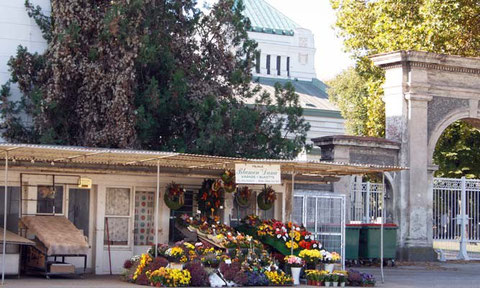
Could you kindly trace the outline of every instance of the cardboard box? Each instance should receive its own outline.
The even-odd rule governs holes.
[[[58,273],[71,274],[75,273],[75,267],[73,264],[65,263],[52,263],[50,266],[50,273]]]

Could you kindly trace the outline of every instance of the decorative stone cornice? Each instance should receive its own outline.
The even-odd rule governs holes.
[[[432,100],[433,98],[433,96],[429,95],[422,95],[413,93],[409,93],[405,95],[405,99],[412,101],[423,101],[428,102]]]
[[[467,74],[480,75],[480,58],[468,57],[462,57],[454,55],[437,54],[419,51],[398,51],[394,52],[381,54],[371,56],[370,58],[376,65],[381,67],[386,70],[405,67],[406,69],[417,68],[424,70],[433,70]]]

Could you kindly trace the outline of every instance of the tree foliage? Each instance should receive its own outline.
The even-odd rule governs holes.
[[[8,62],[12,72],[11,83],[17,83],[22,93],[20,102],[9,98],[9,82],[1,91],[4,122],[4,138],[14,142],[47,143],[74,145],[150,149],[232,156],[283,158],[293,158],[303,149],[309,127],[302,116],[303,112],[298,102],[298,96],[291,85],[277,86],[273,97],[251,85],[251,69],[256,43],[248,38],[249,20],[242,15],[243,7],[242,1],[220,0],[207,12],[198,9],[196,0],[145,0],[91,1],[51,0],[52,18],[44,16],[39,9],[26,2],[27,11],[40,27],[49,44],[45,54],[30,53],[22,46]],[[255,97],[255,105],[247,106],[244,100]]]
[[[384,114],[384,106],[381,99],[383,92],[381,86],[384,80],[384,74],[381,69],[374,67],[368,56],[373,54],[390,52],[398,50],[415,50],[464,56],[480,56],[480,3],[476,0],[417,0],[413,1],[397,0],[331,0],[332,6],[335,10],[337,15],[336,28],[339,36],[343,38],[345,50],[353,55],[357,62],[355,68],[356,75],[351,71],[347,71],[332,81],[343,83],[350,81],[357,86],[354,96],[363,97],[362,100],[353,100],[351,95],[346,94],[353,89],[334,90],[337,85],[331,84],[334,88],[331,93],[337,93],[336,99],[347,99],[338,101],[353,101],[357,103],[366,103],[355,112],[361,113],[366,109],[366,115],[362,114],[362,118],[355,118],[355,114],[347,117],[348,126],[361,127],[350,131],[359,135],[384,136],[385,119],[379,116]],[[443,137],[450,137],[455,134],[447,131],[439,141],[438,149],[443,149],[436,154],[435,161],[440,164],[439,174],[446,175],[454,163],[449,163],[454,159],[446,157],[445,151],[453,151],[454,154],[464,144],[457,146]],[[476,155],[475,149],[480,149],[480,146],[473,147],[468,158],[466,151],[462,152],[461,162],[458,167],[469,167]],[[473,129],[469,126],[455,125],[450,129],[461,129],[457,132]],[[477,133],[473,130],[466,134],[472,137],[478,137]],[[342,112],[346,115],[350,112],[348,109]],[[350,76],[354,80],[344,80]],[[458,140],[465,141],[465,137]],[[364,95],[367,90],[369,95]],[[448,147],[447,143],[453,144]],[[460,176],[464,174],[454,174]]]
[[[433,157],[435,162],[439,167],[439,169],[436,174],[437,177],[441,177],[456,178],[464,176],[468,178],[480,178],[480,166],[477,164],[480,163],[480,139],[480,130],[472,128],[470,124],[462,121],[458,121],[448,126],[438,141]]]

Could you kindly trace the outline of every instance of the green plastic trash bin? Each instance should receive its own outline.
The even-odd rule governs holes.
[[[345,259],[348,260],[358,260],[359,256],[359,240],[361,225],[359,224],[348,224],[346,225],[345,236]]]
[[[361,224],[359,244],[359,257],[362,259],[380,259],[380,249],[381,237],[380,233],[381,225],[379,224]],[[395,259],[396,251],[396,238],[397,226],[394,224],[384,224],[384,241],[383,246],[384,250],[383,257],[385,259]]]

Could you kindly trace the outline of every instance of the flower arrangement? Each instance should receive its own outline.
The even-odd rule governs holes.
[[[168,207],[172,210],[177,210],[184,206],[184,197],[185,189],[178,184],[177,184],[173,182],[167,186],[164,196],[164,201],[167,206]]]
[[[187,262],[187,257],[186,257],[184,249],[181,248],[183,247],[175,246],[170,248],[165,251],[165,254],[170,261],[173,262],[180,262],[184,263]]]
[[[140,260],[138,266],[137,266],[132,278],[134,282],[135,281],[136,281],[139,276],[143,273],[145,268],[152,260],[152,259],[148,253],[146,253],[141,255]]]
[[[223,183],[223,189],[226,191],[224,192],[230,193],[234,192],[236,188],[235,180],[235,176],[234,172],[230,170],[227,170],[222,174],[221,179]]]
[[[191,276],[190,286],[205,287],[210,285],[208,276],[209,276],[207,272],[200,262],[194,261],[196,262],[191,262],[185,265],[185,269],[189,271]]]
[[[242,218],[242,222],[249,226],[255,227],[259,225],[263,221],[258,217],[260,216],[254,215],[247,215],[243,220]]]
[[[235,194],[235,199],[237,203],[239,206],[244,208],[249,206],[249,201],[252,194],[252,190],[246,186],[239,188]]]
[[[302,258],[307,264],[316,264],[320,262],[323,258],[323,254],[320,250],[316,249],[312,249],[308,250],[309,249],[304,249],[300,251],[298,256]]]
[[[212,189],[215,180],[211,179],[203,180],[202,187],[199,191],[197,198],[199,210],[205,215],[206,215],[213,219],[215,215],[220,208],[222,201],[221,193],[221,189],[216,191]]]
[[[268,279],[269,283],[272,285],[280,286],[289,285],[293,283],[293,280],[291,276],[286,274],[282,271],[276,270],[278,271],[265,271],[265,274]]]
[[[259,208],[263,210],[268,210],[272,208],[274,203],[276,199],[276,194],[274,190],[271,186],[266,186],[268,187],[264,187],[257,197],[257,203]]]
[[[347,280],[348,276],[348,272],[344,270],[334,270],[332,273],[332,274],[337,275],[337,282],[341,283],[345,283]]]
[[[285,257],[284,260],[286,264],[292,267],[303,267],[305,263],[303,259],[299,257],[293,255],[289,255]]]
[[[152,286],[161,287],[161,286],[170,287],[176,287],[187,286],[190,284],[191,276],[190,272],[188,270],[184,270],[165,268],[163,267],[159,269],[151,272],[149,270],[146,274]]]
[[[341,258],[339,254],[336,252],[330,252],[322,250],[323,252],[323,257],[322,262],[327,264],[331,264],[335,263],[340,262]]]
[[[307,270],[305,271],[306,277],[308,282],[306,283],[309,285],[321,286],[325,279],[328,275],[329,274],[327,271],[323,270]]]

